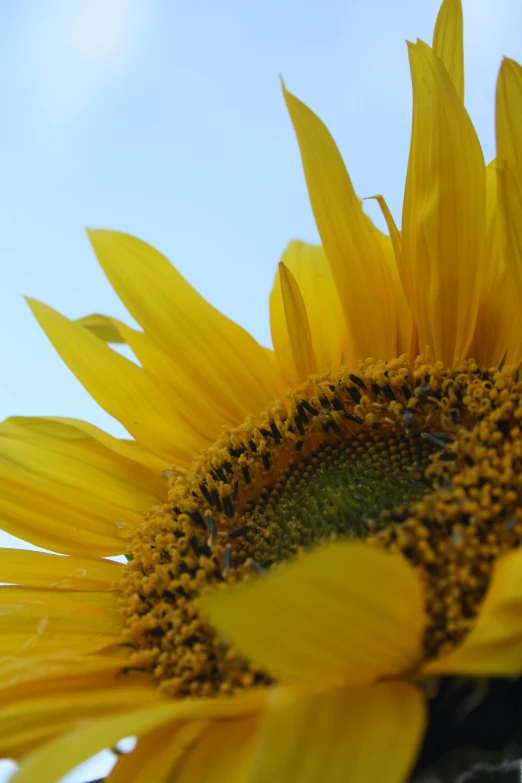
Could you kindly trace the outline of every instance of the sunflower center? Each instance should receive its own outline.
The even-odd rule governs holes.
[[[413,367],[402,359],[386,364],[367,361],[356,375],[344,371],[311,378],[263,414],[226,433],[193,463],[188,474],[172,481],[168,504],[152,510],[135,536],[121,586],[121,606],[127,621],[129,643],[135,648],[132,665],[151,671],[164,691],[172,696],[227,694],[271,681],[269,675],[242,658],[227,640],[219,638],[200,616],[199,598],[206,591],[244,580],[262,578],[267,571],[325,541],[340,538],[370,538],[375,545],[402,553],[415,565],[424,584],[429,622],[424,643],[428,657],[458,642],[469,627],[483,598],[495,558],[520,542],[522,523],[518,510],[522,453],[518,421],[522,416],[519,383],[506,372],[480,373],[471,360],[451,372],[419,359]]]
[[[423,479],[425,467],[433,447],[429,442],[388,432],[383,433],[363,432],[332,445],[325,444],[299,462],[293,460],[274,485],[264,488],[257,503],[243,512],[240,527],[228,533],[231,549],[230,556],[236,563],[248,561],[255,567],[257,563],[264,569],[295,556],[300,548],[308,549],[319,543],[336,538],[363,538],[380,527],[384,527],[392,509],[397,513],[405,512],[410,503],[422,499],[429,487]]]

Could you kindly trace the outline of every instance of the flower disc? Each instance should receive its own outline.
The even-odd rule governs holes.
[[[470,627],[487,587],[492,567],[498,556],[519,542],[522,527],[517,509],[518,485],[520,386],[508,371],[481,372],[471,360],[450,371],[420,358],[412,368],[405,360],[361,365],[358,376],[344,371],[313,378],[256,419],[249,419],[239,428],[225,432],[214,446],[195,460],[187,476],[173,478],[168,504],[152,510],[133,542],[121,586],[129,641],[136,649],[133,664],[153,672],[165,692],[172,696],[229,694],[274,680],[274,673],[260,670],[211,629],[200,614],[199,599],[205,591],[256,578],[328,540],[363,537],[371,545],[402,552],[418,569],[425,588],[428,623],[425,636],[425,654],[431,658],[455,646]]]

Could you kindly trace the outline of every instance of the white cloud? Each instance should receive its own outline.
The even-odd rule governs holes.
[[[18,30],[20,38],[19,57],[30,87],[36,91],[40,103],[59,123],[77,118],[125,75],[143,51],[151,18],[152,0],[39,0],[33,0],[31,10],[27,14],[27,5],[20,5]]]

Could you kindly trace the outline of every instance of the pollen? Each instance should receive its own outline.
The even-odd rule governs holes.
[[[258,668],[204,622],[200,612],[200,597],[209,590],[224,589],[240,581],[264,578],[272,570],[326,541],[355,538],[404,555],[418,571],[425,589],[428,624],[425,637],[426,656],[432,657],[455,646],[469,630],[486,591],[496,558],[521,543],[522,519],[519,511],[522,468],[522,386],[511,370],[481,372],[473,361],[463,362],[450,372],[420,356],[412,367],[404,357],[388,363],[366,360],[355,375],[344,370],[313,377],[259,416],[247,419],[239,428],[226,430],[213,446],[195,459],[187,475],[171,479],[168,503],[151,510],[133,540],[119,588],[129,644],[134,650],[132,665],[152,672],[163,692],[174,697],[231,694],[271,682],[271,676]]]
[[[518,372],[492,370],[480,373],[471,361],[441,380],[427,370],[425,387],[420,394],[421,400],[436,400],[443,412],[442,425],[452,437],[448,443],[434,455],[425,473],[432,486],[432,491],[410,507],[408,520],[392,515],[391,524],[372,539],[377,545],[401,552],[418,568],[425,589],[428,623],[425,634],[425,650],[427,658],[450,652],[471,628],[488,586],[494,564],[499,557],[520,545],[522,533],[521,497],[522,493],[522,385],[518,380]]]

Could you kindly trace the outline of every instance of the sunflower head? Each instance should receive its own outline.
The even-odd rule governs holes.
[[[151,513],[136,535],[121,582],[122,606],[127,618],[129,640],[136,648],[133,665],[149,668],[169,696],[228,694],[273,681],[273,677],[248,661],[229,641],[217,635],[201,615],[200,598],[212,588],[226,590],[232,583],[262,579],[280,566],[329,541],[363,539],[372,545],[404,555],[416,569],[425,589],[427,618],[423,644],[427,660],[454,649],[473,624],[497,559],[519,544],[522,527],[520,506],[521,434],[518,423],[522,415],[521,386],[510,371],[480,371],[475,361],[463,362],[451,372],[420,358],[411,369],[406,358],[386,364],[361,364],[358,374],[343,372],[312,378],[293,393],[286,409],[280,404],[224,435],[192,465],[189,475],[172,479],[168,502]]]
[[[460,0],[443,0],[431,44],[408,44],[413,90],[412,136],[400,230],[382,196],[377,196],[390,234],[380,232],[364,212],[335,143],[323,122],[283,85],[284,98],[295,130],[321,245],[291,242],[279,263],[270,302],[272,351],[205,302],[158,252],[131,236],[104,231],[89,232],[102,268],[139,328],[97,314],[73,322],[34,300],[30,307],[60,355],[100,405],[123,424],[131,438],[118,440],[85,423],[57,418],[8,420],[0,428],[0,511],[5,529],[63,556],[12,551],[5,557],[3,599],[8,632],[0,645],[0,688],[6,700],[4,751],[24,759],[16,783],[55,783],[70,767],[124,736],[138,736],[136,751],[119,759],[107,783],[222,781],[323,783],[402,783],[436,777],[452,782],[475,766],[522,756],[518,727],[522,724],[522,387],[518,367],[522,354],[522,68],[505,59],[497,86],[497,159],[487,166],[465,104]],[[110,346],[124,343],[136,356],[133,362]],[[125,566],[105,559],[124,551]]]

